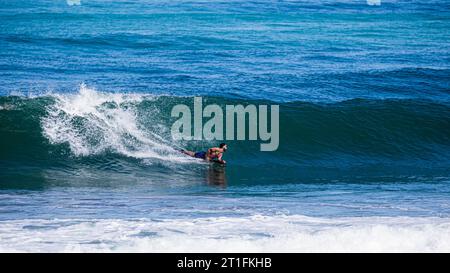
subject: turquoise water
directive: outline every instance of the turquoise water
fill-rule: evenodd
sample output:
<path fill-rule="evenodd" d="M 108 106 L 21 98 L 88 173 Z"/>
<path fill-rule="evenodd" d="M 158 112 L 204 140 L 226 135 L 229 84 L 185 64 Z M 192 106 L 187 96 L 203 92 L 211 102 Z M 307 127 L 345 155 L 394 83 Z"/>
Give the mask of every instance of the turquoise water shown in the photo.
<path fill-rule="evenodd" d="M 450 4 L 446 1 L 381 1 L 381 6 L 370 6 L 364 1 L 81 1 L 81 5 L 70 5 L 65 1 L 0 1 L 0 250 L 7 251 L 450 251 L 450 57 Z M 180 103 L 192 105 L 194 96 L 202 96 L 205 103 L 228 104 L 278 104 L 280 108 L 280 146 L 276 152 L 260 152 L 259 141 L 228 141 L 227 167 L 214 166 L 182 156 L 172 148 L 200 150 L 219 144 L 215 141 L 174 141 L 169 130 L 175 120 L 169 116 L 173 106 Z"/>

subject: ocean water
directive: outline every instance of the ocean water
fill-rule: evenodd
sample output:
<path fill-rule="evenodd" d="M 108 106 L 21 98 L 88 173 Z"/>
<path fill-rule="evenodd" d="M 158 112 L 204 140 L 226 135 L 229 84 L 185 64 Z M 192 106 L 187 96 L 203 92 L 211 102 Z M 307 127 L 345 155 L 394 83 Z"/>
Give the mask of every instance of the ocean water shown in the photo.
<path fill-rule="evenodd" d="M 382 0 L 380 5 L 370 5 L 364 0 L 277 1 L 273 0 L 245 1 L 77 0 L 0 0 L 0 251 L 77 252 L 204 252 L 327 252 L 331 251 L 392 252 L 450 252 L 450 1 Z M 170 115 L 173 106 L 180 103 L 192 105 L 194 96 L 201 96 L 205 104 L 277 104 L 280 108 L 280 145 L 276 152 L 260 152 L 258 141 L 227 141 L 229 148 L 224 157 L 228 163 L 226 167 L 211 165 L 184 156 L 175 150 L 181 147 L 197 151 L 216 145 L 221 141 L 174 141 L 169 133 L 174 120 Z"/>

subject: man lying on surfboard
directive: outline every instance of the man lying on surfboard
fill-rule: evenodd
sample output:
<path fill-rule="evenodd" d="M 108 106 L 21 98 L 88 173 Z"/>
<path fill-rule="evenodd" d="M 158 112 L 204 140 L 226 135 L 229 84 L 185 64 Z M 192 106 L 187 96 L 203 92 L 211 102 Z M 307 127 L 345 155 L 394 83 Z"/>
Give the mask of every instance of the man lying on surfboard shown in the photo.
<path fill-rule="evenodd" d="M 204 151 L 195 152 L 186 150 L 181 150 L 181 152 L 185 154 L 195 158 L 199 158 L 203 159 L 207 161 L 210 161 L 222 164 L 226 164 L 226 161 L 222 159 L 223 154 L 227 149 L 227 145 L 224 143 L 220 143 L 219 147 L 215 147 L 209 148 L 206 152 Z"/>

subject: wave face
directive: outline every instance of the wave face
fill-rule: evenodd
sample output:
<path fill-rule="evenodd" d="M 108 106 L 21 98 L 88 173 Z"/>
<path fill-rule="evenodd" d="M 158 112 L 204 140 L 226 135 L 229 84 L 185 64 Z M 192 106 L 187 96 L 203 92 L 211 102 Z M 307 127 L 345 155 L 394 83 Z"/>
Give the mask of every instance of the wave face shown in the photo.
<path fill-rule="evenodd" d="M 266 179 L 252 179 L 254 172 L 263 173 L 267 180 L 273 183 L 303 182 L 311 180 L 329 181 L 349 177 L 359 177 L 363 180 L 396 179 L 400 177 L 449 177 L 448 161 L 450 157 L 450 105 L 422 100 L 370 100 L 356 99 L 337 103 L 325 104 L 301 102 L 280 103 L 280 146 L 276 152 L 260 152 L 260 141 L 228 141 L 230 148 L 225 157 L 230 162 L 227 171 L 234 181 L 245 181 L 258 184 Z M 69 170 L 88 165 L 107 169 L 113 172 L 147 171 L 152 168 L 158 168 L 159 174 L 181 168 L 192 169 L 192 164 L 199 165 L 197 161 L 182 155 L 175 150 L 182 146 L 192 150 L 202 150 L 217 144 L 218 141 L 192 141 L 177 142 L 171 139 L 170 130 L 175 118 L 169 117 L 172 106 L 180 103 L 193 106 L 193 97 L 156 96 L 137 94 L 111 93 L 100 92 L 82 85 L 78 93 L 70 94 L 53 94 L 32 98 L 12 96 L 0 98 L 1 147 L 2 177 L 3 183 L 16 172 L 22 174 L 29 167 Z M 226 104 L 267 104 L 274 103 L 269 101 L 229 99 L 214 97 L 203 97 L 204 103 L 217 103 L 225 108 Z"/>

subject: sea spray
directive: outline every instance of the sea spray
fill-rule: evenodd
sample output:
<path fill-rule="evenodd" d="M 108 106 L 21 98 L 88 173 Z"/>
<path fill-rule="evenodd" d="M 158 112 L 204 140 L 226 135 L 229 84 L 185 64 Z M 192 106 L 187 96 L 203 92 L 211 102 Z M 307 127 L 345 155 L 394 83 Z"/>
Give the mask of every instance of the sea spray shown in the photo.
<path fill-rule="evenodd" d="M 67 143 L 74 154 L 78 156 L 84 156 L 98 154 L 107 151 L 111 151 L 128 156 L 135 157 L 164 159 L 173 157 L 175 152 L 169 143 L 155 133 L 143 131 L 138 121 L 136 111 L 137 105 L 144 100 L 152 100 L 152 96 L 147 96 L 135 94 L 124 94 L 102 93 L 81 85 L 79 92 L 74 94 L 55 94 L 55 103 L 47 107 L 47 116 L 42 119 L 43 133 L 52 144 Z"/>

